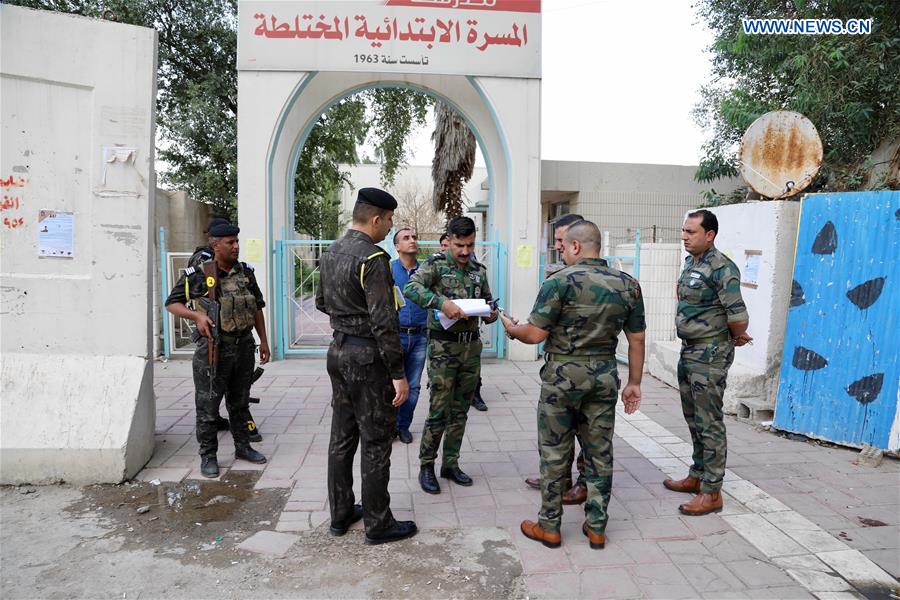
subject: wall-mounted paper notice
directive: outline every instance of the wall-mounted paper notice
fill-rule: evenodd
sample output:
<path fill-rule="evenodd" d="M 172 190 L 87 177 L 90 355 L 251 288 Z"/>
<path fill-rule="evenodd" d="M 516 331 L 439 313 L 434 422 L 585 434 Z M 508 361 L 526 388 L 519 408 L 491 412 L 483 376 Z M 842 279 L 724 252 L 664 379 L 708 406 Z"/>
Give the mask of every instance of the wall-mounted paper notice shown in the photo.
<path fill-rule="evenodd" d="M 529 268 L 533 266 L 533 249 L 532 245 L 525 244 L 517 246 L 516 257 L 516 263 L 518 268 Z"/>
<path fill-rule="evenodd" d="M 258 263 L 263 260 L 262 239 L 245 239 L 242 244 L 244 248 L 244 260 L 249 263 Z"/>
<path fill-rule="evenodd" d="M 38 257 L 51 257 L 74 258 L 74 212 L 61 212 L 45 209 L 40 209 L 38 219 Z"/>

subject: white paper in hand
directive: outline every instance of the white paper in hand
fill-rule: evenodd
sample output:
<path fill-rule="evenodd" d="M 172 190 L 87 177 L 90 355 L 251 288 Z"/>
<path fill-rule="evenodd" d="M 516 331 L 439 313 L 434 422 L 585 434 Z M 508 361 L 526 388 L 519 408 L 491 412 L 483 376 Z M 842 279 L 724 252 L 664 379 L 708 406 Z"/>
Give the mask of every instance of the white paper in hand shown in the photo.
<path fill-rule="evenodd" d="M 469 317 L 485 317 L 490 316 L 492 309 L 485 300 L 480 299 L 458 299 L 452 301 Z M 435 310 L 436 315 L 445 330 L 450 328 L 459 319 L 452 319 L 448 317 L 440 310 Z"/>

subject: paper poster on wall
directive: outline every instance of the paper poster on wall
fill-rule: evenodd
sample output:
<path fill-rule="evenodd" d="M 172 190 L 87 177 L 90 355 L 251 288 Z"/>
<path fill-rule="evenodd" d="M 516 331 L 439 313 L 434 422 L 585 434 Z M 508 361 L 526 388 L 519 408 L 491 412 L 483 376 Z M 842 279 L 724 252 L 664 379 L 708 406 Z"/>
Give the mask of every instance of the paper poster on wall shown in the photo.
<path fill-rule="evenodd" d="M 527 244 L 517 246 L 516 258 L 517 268 L 530 268 L 533 264 L 533 246 Z"/>
<path fill-rule="evenodd" d="M 262 239 L 246 239 L 243 243 L 244 250 L 243 255 L 244 260 L 249 263 L 259 263 L 263 260 Z"/>
<path fill-rule="evenodd" d="M 74 258 L 74 213 L 57 211 L 45 209 L 40 209 L 38 220 L 38 257 L 51 257 Z"/>
<path fill-rule="evenodd" d="M 758 287 L 759 272 L 761 261 L 761 256 L 762 252 L 759 250 L 745 250 L 745 257 L 744 266 L 741 272 L 741 286 L 754 289 Z"/>

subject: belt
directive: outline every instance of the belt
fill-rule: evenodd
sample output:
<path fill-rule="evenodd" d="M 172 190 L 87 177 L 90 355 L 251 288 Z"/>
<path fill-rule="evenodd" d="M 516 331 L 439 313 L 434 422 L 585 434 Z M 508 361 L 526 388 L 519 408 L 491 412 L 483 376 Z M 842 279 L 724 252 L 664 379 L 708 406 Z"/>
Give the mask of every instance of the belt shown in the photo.
<path fill-rule="evenodd" d="M 479 331 L 450 332 L 442 330 L 436 330 L 432 329 L 428 332 L 431 339 L 462 343 L 469 343 L 481 340 Z"/>
<path fill-rule="evenodd" d="M 234 332 L 220 333 L 218 337 L 218 343 L 222 343 L 237 344 L 248 335 L 250 335 L 252 330 L 248 329 L 241 332 Z"/>
<path fill-rule="evenodd" d="M 377 347 L 377 343 L 374 338 L 358 336 L 336 331 L 334 333 L 334 339 L 340 344 L 373 347 Z"/>
<path fill-rule="evenodd" d="M 545 353 L 546 361 L 585 363 L 589 363 L 599 361 L 614 360 L 615 356 L 614 352 L 605 353 L 586 355 L 574 355 L 554 353 Z"/>
<path fill-rule="evenodd" d="M 423 333 L 426 329 L 423 327 L 406 327 L 400 326 L 399 330 L 401 334 L 411 335 L 415 335 Z"/>
<path fill-rule="evenodd" d="M 729 332 L 723 332 L 716 335 L 702 337 L 682 340 L 684 345 L 699 345 L 717 343 L 731 340 L 731 336 Z"/>

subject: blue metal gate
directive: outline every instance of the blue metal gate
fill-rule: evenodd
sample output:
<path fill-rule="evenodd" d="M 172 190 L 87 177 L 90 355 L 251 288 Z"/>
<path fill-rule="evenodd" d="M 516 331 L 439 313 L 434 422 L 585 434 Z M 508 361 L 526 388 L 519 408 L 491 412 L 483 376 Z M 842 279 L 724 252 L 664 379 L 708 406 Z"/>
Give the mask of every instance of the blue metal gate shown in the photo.
<path fill-rule="evenodd" d="M 319 285 L 319 256 L 334 240 L 281 240 L 276 244 L 276 321 L 274 329 L 277 333 L 276 358 L 304 355 L 324 355 L 332 337 L 328 316 L 315 309 L 315 295 Z M 505 302 L 506 254 L 503 245 L 498 242 L 476 242 L 476 254 L 479 261 L 485 264 L 494 296 L 501 300 L 501 304 Z M 484 356 L 504 357 L 505 347 L 502 327 L 497 323 L 482 326 L 482 339 L 484 343 Z M 426 253 L 435 252 L 438 247 L 437 242 L 420 242 L 419 247 Z M 381 246 L 395 258 L 396 254 L 389 237 Z"/>
<path fill-rule="evenodd" d="M 851 445 L 866 444 L 884 449 L 898 449 L 898 388 L 900 345 L 897 312 L 900 300 L 900 192 L 812 194 L 803 200 L 795 257 L 794 274 L 774 424 L 778 428 Z"/>

